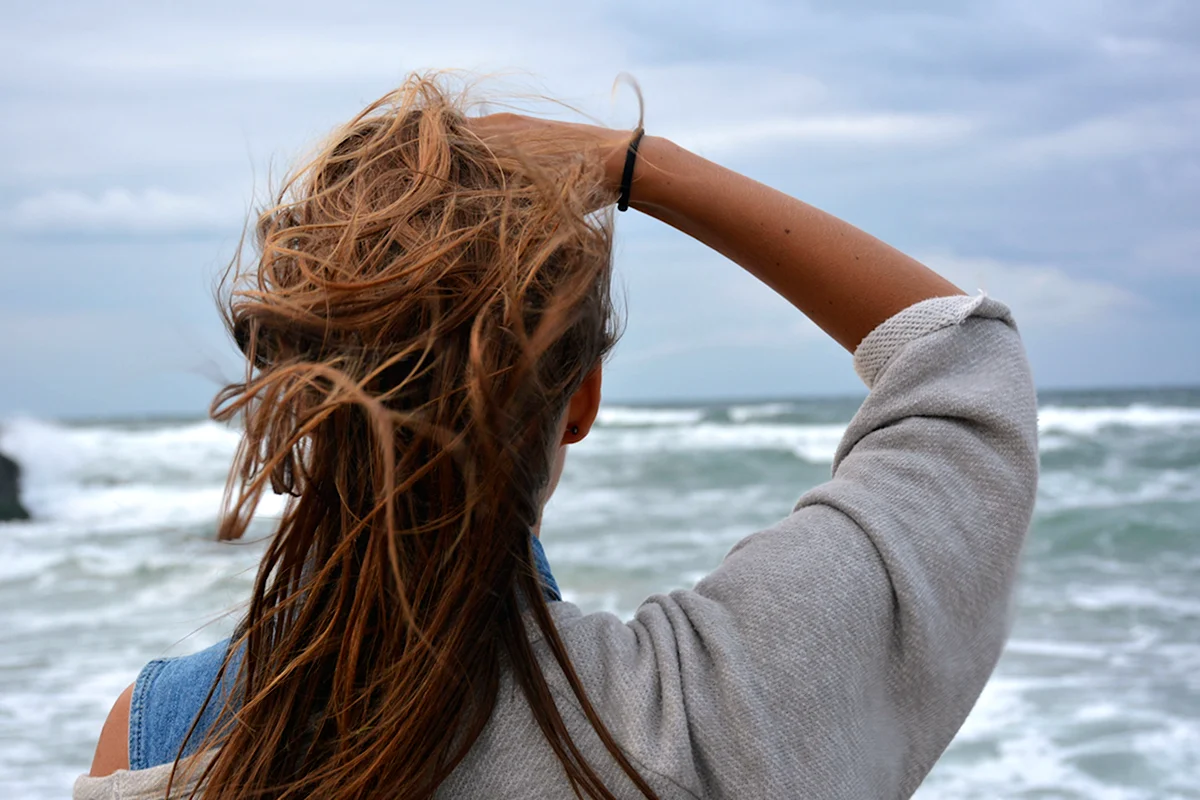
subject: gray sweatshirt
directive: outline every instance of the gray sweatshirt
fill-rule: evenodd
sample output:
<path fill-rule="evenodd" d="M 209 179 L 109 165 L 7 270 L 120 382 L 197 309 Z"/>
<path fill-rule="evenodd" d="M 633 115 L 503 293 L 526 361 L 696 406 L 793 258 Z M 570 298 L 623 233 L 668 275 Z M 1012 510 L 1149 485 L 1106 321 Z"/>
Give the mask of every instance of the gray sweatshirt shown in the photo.
<path fill-rule="evenodd" d="M 854 353 L 855 369 L 871 391 L 852 421 L 836 453 L 832 479 L 804 494 L 786 519 L 743 540 L 696 587 L 647 598 L 630 622 L 606 613 L 584 614 L 572 603 L 552 603 L 551 613 L 590 697 L 623 750 L 662 798 L 891 798 L 910 797 L 956 733 L 994 668 L 1007 634 L 1018 558 L 1032 516 L 1038 472 L 1036 396 L 1020 338 L 1005 305 L 983 296 L 939 298 L 914 305 L 881 324 Z M 488 727 L 440 791 L 438 797 L 566 798 L 573 793 L 514 681 L 504 680 Z M 640 797 L 586 721 L 545 649 L 547 676 L 567 725 L 585 755 L 619 797 Z M 162 799 L 169 765 L 97 778 L 81 776 L 74 786 L 77 800 Z"/>

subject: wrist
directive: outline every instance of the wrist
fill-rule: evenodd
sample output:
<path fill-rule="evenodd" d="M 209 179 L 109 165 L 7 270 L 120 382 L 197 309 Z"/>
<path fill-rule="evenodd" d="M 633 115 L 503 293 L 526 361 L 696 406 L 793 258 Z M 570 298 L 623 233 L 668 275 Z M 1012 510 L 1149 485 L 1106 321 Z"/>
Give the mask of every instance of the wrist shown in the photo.
<path fill-rule="evenodd" d="M 663 137 L 646 135 L 641 139 L 635 164 L 630 194 L 630 206 L 642 210 L 652 207 L 662 206 L 667 200 L 667 191 L 676 175 L 671 163 L 684 150 Z"/>

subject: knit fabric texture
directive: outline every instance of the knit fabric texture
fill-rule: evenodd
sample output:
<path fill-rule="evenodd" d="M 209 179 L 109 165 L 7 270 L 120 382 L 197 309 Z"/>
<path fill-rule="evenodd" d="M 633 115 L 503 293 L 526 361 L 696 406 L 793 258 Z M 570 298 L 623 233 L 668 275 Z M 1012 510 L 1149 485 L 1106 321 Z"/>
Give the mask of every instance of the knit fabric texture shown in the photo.
<path fill-rule="evenodd" d="M 787 518 L 740 541 L 715 570 L 689 589 L 650 596 L 627 621 L 608 613 L 584 614 L 570 602 L 551 603 L 555 623 L 594 705 L 622 748 L 661 798 L 903 798 L 912 794 L 956 733 L 988 680 L 1006 639 L 1019 554 L 1031 521 L 1038 474 L 1036 397 L 1027 357 L 1007 307 L 983 295 L 939 298 L 916 304 L 881 324 L 857 349 L 854 366 L 871 391 L 852 420 L 836 452 L 831 480 L 803 494 Z M 530 799 L 572 797 L 570 785 L 514 681 L 504 677 L 490 723 L 437 796 Z M 531 633 L 564 720 L 582 751 L 617 797 L 641 797 L 592 731 L 536 631 Z M 77 800 L 149 800 L 162 797 L 170 765 L 76 781 Z"/>

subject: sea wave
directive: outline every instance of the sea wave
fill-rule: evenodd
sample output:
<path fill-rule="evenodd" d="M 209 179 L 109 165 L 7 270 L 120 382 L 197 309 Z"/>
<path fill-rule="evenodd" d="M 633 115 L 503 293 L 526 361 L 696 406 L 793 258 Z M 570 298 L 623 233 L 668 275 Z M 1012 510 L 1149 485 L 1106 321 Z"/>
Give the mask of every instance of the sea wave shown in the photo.
<path fill-rule="evenodd" d="M 634 427 L 691 425 L 699 422 L 705 417 L 705 410 L 698 408 L 652 408 L 625 406 L 605 406 L 600 409 L 597 420 L 601 427 Z"/>
<path fill-rule="evenodd" d="M 192 491 L 224 485 L 240 438 L 238 429 L 206 420 L 160 423 L 71 425 L 30 418 L 15 418 L 0 425 L 0 448 L 19 461 L 24 471 L 25 494 L 36 510 L 45 511 L 52 496 L 121 486 L 170 488 Z M 737 404 L 721 409 L 682 406 L 653 408 L 615 405 L 602 407 L 594 433 L 582 446 L 579 453 L 622 453 L 631 454 L 713 451 L 787 451 L 806 463 L 830 465 L 848 423 L 799 423 L 790 415 L 797 413 L 798 403 Z M 1136 403 L 1126 406 L 1093 407 L 1048 405 L 1038 412 L 1042 453 L 1062 454 L 1125 427 L 1157 436 L 1200 432 L 1200 408 Z M 1163 492 L 1151 488 L 1148 495 L 1135 491 L 1067 492 L 1077 497 L 1089 494 L 1104 504 L 1159 497 Z M 1166 472 L 1158 477 L 1173 483 L 1168 489 L 1175 491 L 1174 477 Z M 112 507 L 127 505 L 114 493 Z M 1066 500 L 1056 491 L 1051 506 Z"/>
<path fill-rule="evenodd" d="M 845 425 L 802 425 L 701 423 L 689 427 L 669 428 L 660 427 L 635 430 L 597 430 L 584 445 L 587 453 L 614 452 L 632 454 L 713 451 L 743 451 L 766 450 L 790 452 L 802 460 L 816 464 L 831 464 L 838 445 L 845 431 Z"/>
<path fill-rule="evenodd" d="M 22 498 L 39 523 L 67 523 L 94 532 L 162 526 L 193 525 L 215 520 L 240 433 L 213 421 L 169 422 L 135 426 L 109 425 L 72 426 L 29 418 L 20 418 L 5 422 L 0 447 L 22 466 Z M 270 495 L 259 508 L 261 514 L 278 514 L 283 504 Z"/>
<path fill-rule="evenodd" d="M 1120 427 L 1142 429 L 1157 429 L 1188 428 L 1200 426 L 1200 408 L 1171 406 L 1155 406 L 1142 403 L 1135 403 L 1124 407 L 1089 407 L 1045 406 L 1038 411 L 1039 427 L 1042 432 L 1059 432 L 1081 436 L 1094 435 L 1104 429 Z"/>
<path fill-rule="evenodd" d="M 729 407 L 727 414 L 734 423 L 742 423 L 750 420 L 765 419 L 782 416 L 794 410 L 794 404 L 788 403 L 767 403 L 752 405 L 737 405 Z"/>
<path fill-rule="evenodd" d="M 67 425 L 29 418 L 20 418 L 4 423 L 0 447 L 20 462 L 26 479 L 33 484 L 115 484 L 140 482 L 169 483 L 224 482 L 240 438 L 239 431 L 211 421 L 169 422 L 134 427 L 118 425 Z"/>
<path fill-rule="evenodd" d="M 1048 471 L 1044 473 L 1039 481 L 1037 507 L 1039 513 L 1054 513 L 1079 509 L 1115 508 L 1165 502 L 1188 502 L 1200 500 L 1200 475 L 1196 469 L 1182 470 L 1157 470 L 1139 475 L 1126 474 L 1119 483 L 1104 473 L 1090 474 L 1075 470 Z"/>
<path fill-rule="evenodd" d="M 915 796 L 928 800 L 1047 794 L 1132 800 L 1195 795 L 1187 776 L 1197 774 L 1200 728 L 1193 713 L 1200 654 L 1193 632 L 1200 608 L 1194 589 L 1200 556 L 1194 531 L 1200 499 L 1200 401 L 1188 409 L 1189 394 L 1104 394 L 1049 399 L 1041 414 L 1043 465 L 1036 517 L 1024 563 L 1013 636 L 996 673 L 950 748 Z M 262 547 L 248 543 L 229 546 L 212 541 L 221 493 L 239 438 L 237 430 L 209 422 L 64 424 L 34 419 L 0 421 L 0 446 L 25 466 L 23 490 L 36 519 L 0 525 L 0 628 L 9 646 L 0 649 L 0 736 L 14 746 L 0 749 L 0 783 L 17 786 L 4 796 L 61 796 L 94 747 L 95 736 L 112 700 L 149 658 L 196 650 L 228 632 L 235 618 L 205 625 L 246 599 Z M 542 526 L 550 559 L 565 594 L 589 611 L 604 609 L 628 617 L 649 596 L 693 583 L 716 568 L 740 538 L 778 522 L 805 487 L 824 479 L 855 404 L 799 401 L 788 404 L 606 406 L 595 429 L 573 456 Z M 270 534 L 273 496 L 267 497 L 258 534 Z"/>

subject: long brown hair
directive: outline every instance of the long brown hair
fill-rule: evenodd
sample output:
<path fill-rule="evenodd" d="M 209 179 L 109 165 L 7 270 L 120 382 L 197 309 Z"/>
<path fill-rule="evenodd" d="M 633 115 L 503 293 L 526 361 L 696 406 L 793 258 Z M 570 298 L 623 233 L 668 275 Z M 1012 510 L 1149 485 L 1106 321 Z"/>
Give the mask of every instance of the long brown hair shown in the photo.
<path fill-rule="evenodd" d="M 529 533 L 540 517 L 567 401 L 614 345 L 616 319 L 610 298 L 612 218 L 599 160 L 570 142 L 534 139 L 500 155 L 470 131 L 466 93 L 453 93 L 439 75 L 416 75 L 352 119 L 311 161 L 288 178 L 255 225 L 256 258 L 248 267 L 236 256 L 221 292 L 227 324 L 247 360 L 246 376 L 220 392 L 211 411 L 216 420 L 240 419 L 245 428 L 219 529 L 221 539 L 240 538 L 267 488 L 291 496 L 258 572 L 251 601 L 230 651 L 242 650 L 227 722 L 207 734 L 203 748 L 220 747 L 199 778 L 203 798 L 430 797 L 470 749 L 490 718 L 503 669 L 511 671 L 577 795 L 614 798 L 571 738 L 531 646 L 522 613 L 531 615 L 584 712 L 614 760 L 646 797 L 655 796 L 596 715 L 555 628 L 533 564 Z"/>

